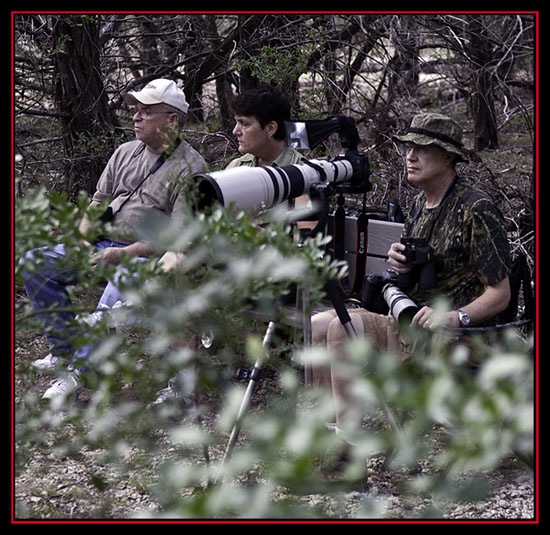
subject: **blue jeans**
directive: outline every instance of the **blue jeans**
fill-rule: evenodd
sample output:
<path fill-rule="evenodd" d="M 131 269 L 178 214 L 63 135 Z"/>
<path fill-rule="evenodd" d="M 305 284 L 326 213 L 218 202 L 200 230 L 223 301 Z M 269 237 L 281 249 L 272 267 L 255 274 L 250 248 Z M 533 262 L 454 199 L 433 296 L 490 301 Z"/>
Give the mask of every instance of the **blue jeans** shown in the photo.
<path fill-rule="evenodd" d="M 44 333 L 50 344 L 50 350 L 53 355 L 72 359 L 76 357 L 80 359 L 86 359 L 93 348 L 93 345 L 87 345 L 76 354 L 70 342 L 75 333 L 74 328 L 75 315 L 70 310 L 72 305 L 67 288 L 76 283 L 76 271 L 64 264 L 65 248 L 61 243 L 52 248 L 46 247 L 31 250 L 25 254 L 25 260 L 33 264 L 36 269 L 28 270 L 24 269 L 22 274 L 25 289 L 35 311 L 47 310 L 41 318 Z M 123 299 L 116 285 L 109 281 L 101 297 L 96 310 L 106 306 L 111 307 L 119 300 Z M 127 247 L 122 244 L 108 240 L 99 240 L 93 246 L 96 251 L 111 247 Z M 64 309 L 56 313 L 56 309 Z"/>

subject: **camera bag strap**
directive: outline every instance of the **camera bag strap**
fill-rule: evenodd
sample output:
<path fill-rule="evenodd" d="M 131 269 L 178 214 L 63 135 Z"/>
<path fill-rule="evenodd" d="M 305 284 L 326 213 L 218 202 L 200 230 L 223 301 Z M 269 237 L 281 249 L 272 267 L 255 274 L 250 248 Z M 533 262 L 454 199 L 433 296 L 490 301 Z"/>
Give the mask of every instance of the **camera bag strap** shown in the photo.
<path fill-rule="evenodd" d="M 117 213 L 119 213 L 122 208 L 126 203 L 141 187 L 144 183 L 149 177 L 157 172 L 159 168 L 163 165 L 166 160 L 173 152 L 179 145 L 181 143 L 181 139 L 178 137 L 173 145 L 170 149 L 163 151 L 154 163 L 145 176 L 138 184 L 123 201 L 116 210 L 111 212 L 111 220 L 113 220 Z M 143 145 L 143 150 L 145 149 L 145 145 Z"/>
<path fill-rule="evenodd" d="M 431 237 L 436 223 L 443 209 L 449 200 L 450 195 L 459 179 L 457 174 L 454 178 L 434 212 L 429 226 L 427 234 L 425 237 L 428 243 L 430 243 Z M 410 223 L 406 234 L 409 238 L 411 235 L 417 220 L 422 212 L 425 204 L 425 199 L 422 200 L 410 219 Z"/>
<path fill-rule="evenodd" d="M 339 280 L 340 291 L 347 297 L 361 294 L 363 283 L 365 277 L 368 239 L 368 216 L 365 209 L 365 203 L 363 203 L 363 208 L 361 213 L 357 219 L 356 245 L 355 252 L 355 266 L 353 282 L 350 282 L 350 278 L 347 276 Z M 334 244 L 334 259 L 345 261 L 345 239 L 346 211 L 340 202 L 334 216 L 334 230 L 333 234 Z"/>
<path fill-rule="evenodd" d="M 113 218 L 122 208 L 130 198 L 134 195 L 147 179 L 157 171 L 164 162 L 166 157 L 164 153 L 162 153 L 145 176 L 120 205 L 117 210 L 113 214 Z"/>

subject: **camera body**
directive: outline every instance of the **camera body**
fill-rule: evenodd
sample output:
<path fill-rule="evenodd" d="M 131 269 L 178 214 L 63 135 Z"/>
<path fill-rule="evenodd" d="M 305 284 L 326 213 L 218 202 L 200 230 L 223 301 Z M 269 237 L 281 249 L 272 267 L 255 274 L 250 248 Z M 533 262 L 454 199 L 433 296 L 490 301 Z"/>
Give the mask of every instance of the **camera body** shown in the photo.
<path fill-rule="evenodd" d="M 369 161 L 364 152 L 354 149 L 349 149 L 336 156 L 333 161 L 343 160 L 348 162 L 351 166 L 352 170 L 352 174 L 348 181 L 334 182 L 333 187 L 336 193 L 342 194 L 345 193 L 353 194 L 368 193 L 372 188 L 372 184 L 369 179 L 371 173 Z"/>
<path fill-rule="evenodd" d="M 407 259 L 405 264 L 413 267 L 409 273 L 400 275 L 398 285 L 402 288 L 408 288 L 418 281 L 420 288 L 429 289 L 435 288 L 436 283 L 435 270 L 435 262 L 433 250 L 425 238 L 402 237 L 400 242 L 405 246 L 405 250 L 401 252 Z"/>
<path fill-rule="evenodd" d="M 431 261 L 432 255 L 432 248 L 427 244 L 427 240 L 424 238 L 419 238 L 405 237 L 401 239 L 401 244 L 405 245 L 406 249 L 402 253 L 407 259 L 407 264 L 416 265 L 421 265 Z"/>

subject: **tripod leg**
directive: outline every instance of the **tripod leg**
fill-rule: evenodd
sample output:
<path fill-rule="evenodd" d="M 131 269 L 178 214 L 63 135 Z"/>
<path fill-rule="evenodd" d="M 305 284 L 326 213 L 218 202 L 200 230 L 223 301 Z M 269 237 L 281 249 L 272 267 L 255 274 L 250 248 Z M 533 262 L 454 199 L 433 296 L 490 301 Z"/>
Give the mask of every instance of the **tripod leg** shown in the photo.
<path fill-rule="evenodd" d="M 339 292 L 335 280 L 329 280 L 326 284 L 325 289 L 330 300 L 337 314 L 339 319 L 350 338 L 356 338 L 357 334 L 353 326 L 351 318 L 343 300 Z"/>
<path fill-rule="evenodd" d="M 331 280 L 327 282 L 327 283 L 325 288 L 328 296 L 337 313 L 338 316 L 346 332 L 350 339 L 356 338 L 357 334 L 353 326 L 351 318 L 343 300 L 339 292 L 335 281 Z M 379 393 L 379 401 L 384 412 L 390 424 L 400 436 L 404 436 L 404 431 L 398 419 L 395 415 L 388 402 L 382 393 Z"/>
<path fill-rule="evenodd" d="M 299 289 L 297 293 L 297 305 L 296 310 L 297 314 L 297 318 L 302 327 L 301 333 L 302 337 L 300 341 L 295 333 L 294 342 L 305 347 L 311 347 L 312 343 L 312 321 L 311 316 L 309 294 L 304 289 Z M 304 372 L 304 382 L 306 386 L 312 386 L 312 365 L 308 358 L 304 358 L 303 362 Z"/>
<path fill-rule="evenodd" d="M 251 373 L 249 382 L 241 403 L 239 409 L 225 452 L 222 463 L 222 467 L 226 459 L 228 459 L 237 440 L 241 428 L 242 422 L 248 410 L 255 385 L 260 375 L 262 367 L 267 359 L 267 349 L 271 341 L 276 328 L 276 323 L 271 320 L 268 325 L 263 341 L 263 346 L 265 350 L 263 357 L 258 359 L 255 363 Z"/>

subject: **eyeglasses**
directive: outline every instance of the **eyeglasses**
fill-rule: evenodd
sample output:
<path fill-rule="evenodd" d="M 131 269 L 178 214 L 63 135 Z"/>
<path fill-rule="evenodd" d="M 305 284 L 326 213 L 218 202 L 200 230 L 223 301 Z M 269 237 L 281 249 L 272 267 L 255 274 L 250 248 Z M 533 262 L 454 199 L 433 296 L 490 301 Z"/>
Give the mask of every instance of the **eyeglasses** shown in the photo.
<path fill-rule="evenodd" d="M 400 146 L 399 150 L 402 156 L 406 156 L 410 151 L 414 151 L 417 156 L 423 156 L 429 154 L 431 151 L 431 145 L 419 145 L 412 143 L 404 143 Z"/>
<path fill-rule="evenodd" d="M 153 115 L 158 114 L 169 114 L 172 112 L 164 111 L 156 111 L 146 108 L 140 109 L 134 108 L 132 109 L 133 115 L 134 117 L 138 115 L 143 119 L 148 119 L 152 117 Z"/>

